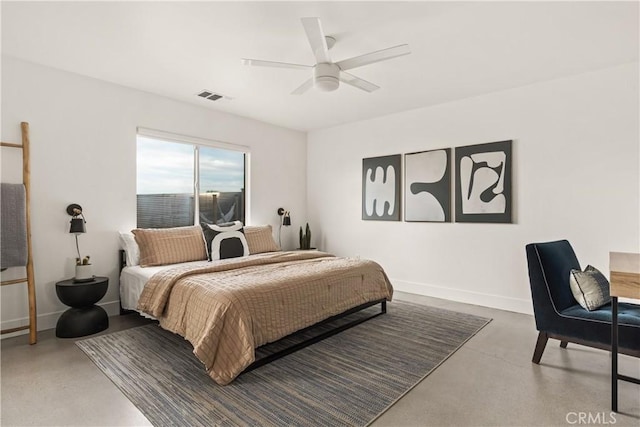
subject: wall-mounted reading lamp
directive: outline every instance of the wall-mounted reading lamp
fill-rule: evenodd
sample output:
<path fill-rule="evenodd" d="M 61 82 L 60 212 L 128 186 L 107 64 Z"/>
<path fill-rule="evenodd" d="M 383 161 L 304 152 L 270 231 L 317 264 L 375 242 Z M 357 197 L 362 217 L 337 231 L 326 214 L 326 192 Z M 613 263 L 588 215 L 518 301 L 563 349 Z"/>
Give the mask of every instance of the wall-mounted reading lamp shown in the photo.
<path fill-rule="evenodd" d="M 278 237 L 279 243 L 280 248 L 282 248 L 281 241 L 281 230 L 282 226 L 291 226 L 290 212 L 285 210 L 284 208 L 280 208 L 277 210 L 277 214 L 281 217 L 280 222 Z"/>
<path fill-rule="evenodd" d="M 70 222 L 70 228 L 69 233 L 75 234 L 77 254 L 78 254 L 78 259 L 81 259 L 78 242 L 78 235 L 81 234 L 86 233 L 86 226 L 85 228 L 86 221 L 83 215 L 82 208 L 79 204 L 71 204 L 67 206 L 66 211 L 72 218 Z"/>

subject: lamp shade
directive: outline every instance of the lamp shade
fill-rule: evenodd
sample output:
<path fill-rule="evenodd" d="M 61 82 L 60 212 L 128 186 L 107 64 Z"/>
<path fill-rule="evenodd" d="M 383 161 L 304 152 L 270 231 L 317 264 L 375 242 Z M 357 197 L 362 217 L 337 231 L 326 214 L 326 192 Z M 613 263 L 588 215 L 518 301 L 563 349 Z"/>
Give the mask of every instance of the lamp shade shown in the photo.
<path fill-rule="evenodd" d="M 75 217 L 71 219 L 70 224 L 70 233 L 78 234 L 86 232 L 85 223 L 84 219 L 82 218 Z"/>
<path fill-rule="evenodd" d="M 289 212 L 285 212 L 284 217 L 283 215 L 283 220 L 282 225 L 285 226 L 289 226 L 291 225 L 291 221 L 290 217 Z"/>

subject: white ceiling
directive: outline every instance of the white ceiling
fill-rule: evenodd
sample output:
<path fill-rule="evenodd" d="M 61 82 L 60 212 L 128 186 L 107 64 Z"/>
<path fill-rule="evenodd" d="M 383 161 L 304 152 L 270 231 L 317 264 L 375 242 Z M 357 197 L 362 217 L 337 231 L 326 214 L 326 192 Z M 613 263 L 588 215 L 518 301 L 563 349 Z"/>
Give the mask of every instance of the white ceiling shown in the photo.
<path fill-rule="evenodd" d="M 299 130 L 318 129 L 468 97 L 639 60 L 638 2 L 189 2 L 2 2 L 2 50 L 4 54 L 195 104 Z M 305 71 L 242 66 L 241 57 L 314 65 L 314 59 L 299 18 L 319 16 L 326 34 L 338 39 L 330 54 L 335 61 L 408 42 L 413 54 L 351 70 L 357 76 L 381 86 L 380 90 L 369 94 L 347 85 L 329 93 L 312 90 L 299 97 L 289 93 L 310 76 Z M 209 89 L 233 98 L 213 103 L 194 96 L 202 89 Z"/>

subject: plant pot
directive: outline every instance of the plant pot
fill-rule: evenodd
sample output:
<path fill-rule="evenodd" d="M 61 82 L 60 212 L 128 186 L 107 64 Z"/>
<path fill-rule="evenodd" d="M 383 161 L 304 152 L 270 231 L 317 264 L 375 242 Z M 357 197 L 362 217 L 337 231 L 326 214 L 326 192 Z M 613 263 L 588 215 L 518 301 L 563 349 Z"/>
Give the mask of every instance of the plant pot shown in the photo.
<path fill-rule="evenodd" d="M 75 265 L 75 272 L 76 270 L 74 281 L 78 282 L 89 281 L 93 280 L 94 277 L 93 274 L 92 264 L 86 264 L 84 265 Z"/>

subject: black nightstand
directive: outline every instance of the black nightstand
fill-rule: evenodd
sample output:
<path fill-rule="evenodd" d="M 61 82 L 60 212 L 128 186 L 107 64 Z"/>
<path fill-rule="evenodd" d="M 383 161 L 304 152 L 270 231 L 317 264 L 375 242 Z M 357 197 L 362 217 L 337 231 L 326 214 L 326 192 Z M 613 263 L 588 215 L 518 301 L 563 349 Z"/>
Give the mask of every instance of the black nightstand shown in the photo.
<path fill-rule="evenodd" d="M 71 307 L 61 315 L 57 322 L 56 329 L 56 336 L 60 338 L 71 338 L 80 337 L 96 333 L 107 329 L 109 325 L 109 321 L 106 311 L 101 307 L 94 305 L 97 302 L 107 293 L 109 277 L 95 277 L 92 281 L 86 282 L 74 282 L 73 278 L 56 283 L 56 293 L 61 302 Z"/>

